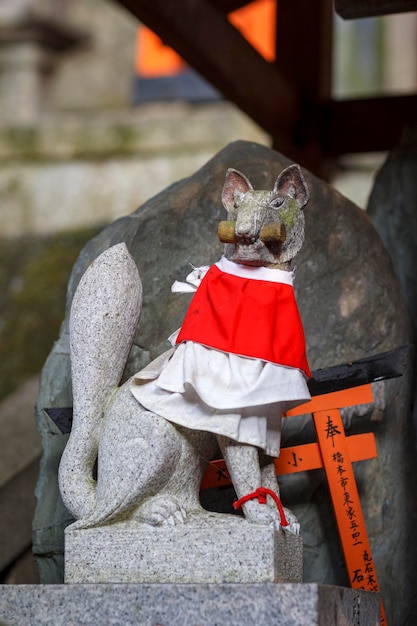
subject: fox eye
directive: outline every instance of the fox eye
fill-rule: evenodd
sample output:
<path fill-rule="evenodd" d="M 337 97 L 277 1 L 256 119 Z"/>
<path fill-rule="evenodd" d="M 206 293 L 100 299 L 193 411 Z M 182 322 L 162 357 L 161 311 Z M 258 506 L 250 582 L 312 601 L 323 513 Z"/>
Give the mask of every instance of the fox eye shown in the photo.
<path fill-rule="evenodd" d="M 282 196 L 278 196 L 274 198 L 269 202 L 269 206 L 272 208 L 279 208 L 284 203 L 284 199 Z"/>

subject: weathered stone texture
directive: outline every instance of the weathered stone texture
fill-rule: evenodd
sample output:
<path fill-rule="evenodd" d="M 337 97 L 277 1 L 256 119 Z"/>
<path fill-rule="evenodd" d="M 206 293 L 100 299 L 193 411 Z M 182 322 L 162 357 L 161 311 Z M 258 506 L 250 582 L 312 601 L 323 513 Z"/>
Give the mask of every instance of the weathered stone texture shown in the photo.
<path fill-rule="evenodd" d="M 238 137 L 260 142 L 268 141 L 266 135 L 246 116 L 230 103 L 219 102 L 197 106 L 183 103 L 175 103 L 141 106 L 140 110 L 100 111 L 94 114 L 56 113 L 48 115 L 39 125 L 28 128 L 0 127 L 0 190 L 2 194 L 2 234 L 9 236 L 37 233 L 47 233 L 107 223 L 122 216 L 174 181 L 189 175 L 204 164 L 226 142 Z"/>
<path fill-rule="evenodd" d="M 87 626 L 99 624 L 134 626 L 167 625 L 174 626 L 212 626 L 216 624 L 227 624 L 231 626 L 313 626 L 375 626 L 379 623 L 379 603 L 378 594 L 356 590 L 312 584 L 306 585 L 294 584 L 278 585 L 274 583 L 252 584 L 200 584 L 196 585 L 166 584 L 95 584 L 60 585 L 17 585 L 0 587 L 0 610 L 2 619 L 8 624 L 22 625 L 33 624 L 41 626 Z"/>
<path fill-rule="evenodd" d="M 296 289 L 306 335 L 310 365 L 314 369 L 380 353 L 408 342 L 412 336 L 411 325 L 389 257 L 366 214 L 327 185 L 305 172 L 312 197 L 306 209 L 306 242 L 297 259 Z M 193 176 L 173 185 L 150 200 L 132 214 L 116 221 L 87 244 L 74 267 L 68 290 L 68 307 L 79 279 L 92 260 L 111 245 L 125 241 L 139 268 L 144 289 L 144 306 L 140 325 L 125 373 L 125 378 L 167 347 L 165 338 L 180 325 L 189 297 L 170 294 L 170 285 L 174 280 L 184 278 L 191 263 L 198 265 L 215 261 L 221 253 L 221 245 L 216 241 L 217 223 L 226 216 L 220 200 L 225 171 L 230 166 L 242 171 L 258 189 L 271 188 L 278 172 L 291 162 L 267 148 L 247 142 L 236 142 L 225 148 Z M 416 610 L 412 583 L 416 560 L 416 465 L 413 434 L 409 417 L 412 380 L 410 371 L 403 378 L 385 383 L 387 409 L 381 422 L 371 422 L 368 416 L 352 419 L 347 433 L 374 430 L 377 440 L 379 458 L 356 464 L 355 469 L 375 562 L 389 623 L 407 624 L 407 617 Z M 56 481 L 57 466 L 65 441 L 43 411 L 45 407 L 71 406 L 71 397 L 67 334 L 68 314 L 60 337 L 43 370 L 37 411 L 39 426 L 43 434 L 45 453 L 38 492 L 39 501 L 34 534 L 35 548 L 41 558 L 44 581 L 59 582 L 63 574 L 45 554 L 50 551 L 58 561 L 63 548 L 63 529 L 69 520 L 58 496 Z M 327 488 L 322 470 L 292 476 L 282 481 L 282 498 L 300 519 L 305 548 L 305 580 L 348 585 Z M 311 420 L 292 418 L 285 421 L 286 441 L 307 442 L 314 437 Z"/>
<path fill-rule="evenodd" d="M 35 508 L 34 490 L 39 469 L 39 460 L 41 452 L 41 444 L 33 414 L 33 404 L 37 395 L 38 383 L 37 378 L 32 378 L 17 391 L 0 402 L 0 440 L 2 444 L 0 459 L 0 572 L 12 564 L 31 545 L 31 521 Z"/>
<path fill-rule="evenodd" d="M 407 128 L 400 143 L 388 156 L 376 177 L 372 193 L 369 199 L 367 211 L 388 251 L 392 260 L 402 288 L 404 298 L 407 304 L 414 323 L 417 328 L 417 282 L 416 277 L 417 255 L 417 213 L 416 209 L 417 195 L 417 126 Z"/>
<path fill-rule="evenodd" d="M 223 516 L 219 520 L 196 517 L 193 521 L 175 526 L 154 527 L 144 524 L 115 524 L 87 529 L 67 529 L 65 535 L 65 583 L 176 583 L 185 584 L 224 583 L 288 583 L 303 582 L 302 538 L 274 527 L 247 523 L 241 516 Z"/>

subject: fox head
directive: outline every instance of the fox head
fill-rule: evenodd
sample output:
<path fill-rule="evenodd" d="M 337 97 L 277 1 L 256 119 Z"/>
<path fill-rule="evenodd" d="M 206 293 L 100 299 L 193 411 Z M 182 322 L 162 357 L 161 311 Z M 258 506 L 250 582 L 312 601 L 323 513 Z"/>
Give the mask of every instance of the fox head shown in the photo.
<path fill-rule="evenodd" d="M 303 246 L 305 224 L 303 208 L 309 200 L 308 188 L 299 165 L 294 164 L 284 169 L 278 177 L 272 191 L 255 190 L 245 175 L 234 169 L 228 169 L 222 193 L 222 202 L 228 213 L 228 220 L 219 223 L 219 239 L 226 244 L 224 254 L 227 259 L 236 263 L 248 265 L 285 268 Z"/>

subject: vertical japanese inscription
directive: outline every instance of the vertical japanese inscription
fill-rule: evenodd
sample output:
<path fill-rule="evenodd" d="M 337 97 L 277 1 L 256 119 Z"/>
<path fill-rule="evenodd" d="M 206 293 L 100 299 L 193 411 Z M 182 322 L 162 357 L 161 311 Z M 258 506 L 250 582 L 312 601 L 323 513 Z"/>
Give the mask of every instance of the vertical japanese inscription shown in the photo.
<path fill-rule="evenodd" d="M 354 588 L 378 592 L 379 588 L 364 520 L 352 464 L 348 454 L 346 438 L 339 409 L 332 410 L 315 412 L 313 416 L 324 467 L 328 482 L 351 586 Z M 385 616 L 381 602 L 381 624 L 386 625 Z"/>

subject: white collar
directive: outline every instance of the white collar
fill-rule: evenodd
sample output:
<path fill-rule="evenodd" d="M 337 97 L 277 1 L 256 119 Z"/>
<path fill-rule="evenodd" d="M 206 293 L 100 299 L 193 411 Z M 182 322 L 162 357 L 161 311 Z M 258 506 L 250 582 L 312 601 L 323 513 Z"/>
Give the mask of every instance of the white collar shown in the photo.
<path fill-rule="evenodd" d="M 242 264 L 238 264 L 230 261 L 223 256 L 215 265 L 223 272 L 244 278 L 287 284 L 291 286 L 293 285 L 294 275 L 294 270 L 288 271 L 261 266 L 251 266 Z"/>

